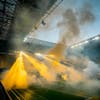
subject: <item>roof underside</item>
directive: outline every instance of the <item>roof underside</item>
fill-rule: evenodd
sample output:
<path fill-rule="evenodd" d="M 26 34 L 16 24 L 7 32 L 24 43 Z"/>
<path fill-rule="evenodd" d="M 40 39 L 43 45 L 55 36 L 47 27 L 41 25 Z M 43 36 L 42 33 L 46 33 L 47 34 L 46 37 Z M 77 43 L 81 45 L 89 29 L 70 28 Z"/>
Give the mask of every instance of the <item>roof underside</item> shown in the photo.
<path fill-rule="evenodd" d="M 35 27 L 35 25 L 40 18 L 46 13 L 57 0 L 0 0 L 0 39 L 6 40 L 5 39 L 9 38 L 10 35 L 12 35 L 11 32 L 16 34 L 17 33 L 25 33 L 25 34 L 29 33 L 29 32 L 34 25 Z M 24 15 L 25 13 L 25 17 Z"/>

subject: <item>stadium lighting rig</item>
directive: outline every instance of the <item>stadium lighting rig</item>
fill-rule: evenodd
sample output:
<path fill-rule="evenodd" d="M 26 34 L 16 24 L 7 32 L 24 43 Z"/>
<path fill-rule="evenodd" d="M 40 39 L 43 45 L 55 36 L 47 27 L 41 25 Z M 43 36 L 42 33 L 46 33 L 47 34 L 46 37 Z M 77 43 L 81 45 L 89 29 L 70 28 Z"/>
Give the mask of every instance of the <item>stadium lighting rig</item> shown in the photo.
<path fill-rule="evenodd" d="M 42 16 L 38 22 L 37 20 L 37 22 L 29 33 L 24 39 L 23 42 L 24 42 L 28 41 L 29 37 L 34 37 L 33 32 L 34 32 L 38 29 L 41 24 L 43 25 L 47 24 L 45 23 L 45 19 L 51 15 L 52 12 L 53 14 L 53 10 L 54 12 L 56 8 L 60 6 L 59 5 L 64 1 L 62 0 L 57 0 L 51 8 L 45 13 L 43 17 Z"/>
<path fill-rule="evenodd" d="M 96 41 L 100 39 L 100 35 L 96 35 L 98 36 L 95 36 L 86 40 L 79 42 L 80 43 L 75 43 L 75 44 L 70 47 L 73 48 L 89 43 L 91 41 Z"/>

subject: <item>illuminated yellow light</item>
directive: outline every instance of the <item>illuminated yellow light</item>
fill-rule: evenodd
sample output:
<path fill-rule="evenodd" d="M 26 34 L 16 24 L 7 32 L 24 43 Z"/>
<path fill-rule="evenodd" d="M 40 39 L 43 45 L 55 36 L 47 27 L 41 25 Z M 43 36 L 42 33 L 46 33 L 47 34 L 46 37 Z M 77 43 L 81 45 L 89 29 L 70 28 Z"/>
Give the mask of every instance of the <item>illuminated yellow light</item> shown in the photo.
<path fill-rule="evenodd" d="M 55 58 L 55 55 L 51 54 L 47 55 L 48 57 Z"/>
<path fill-rule="evenodd" d="M 72 81 L 76 82 L 84 79 L 84 75 L 83 77 L 82 74 L 78 73 L 77 71 L 72 68 L 66 66 L 59 63 L 58 61 L 50 59 L 51 58 L 46 58 L 46 59 L 50 66 L 52 66 L 52 67 L 55 72 L 56 73 L 60 74 L 63 80 L 68 80 L 69 78 L 71 82 Z M 62 73 L 63 73 L 63 74 L 62 75 Z"/>
<path fill-rule="evenodd" d="M 24 67 L 23 57 L 25 57 L 33 66 L 39 73 L 41 77 L 42 77 L 48 81 L 55 81 L 56 79 L 56 75 L 59 74 L 60 74 L 63 80 L 66 80 L 71 79 L 69 80 L 74 81 L 83 80 L 83 76 L 72 68 L 66 67 L 66 66 L 61 64 L 58 60 L 54 60 L 50 58 L 52 57 L 45 56 L 45 61 L 47 61 L 47 63 L 45 64 L 41 62 L 29 55 L 28 55 L 22 51 L 21 52 L 20 50 L 19 55 L 15 62 L 11 68 L 6 74 L 4 77 L 4 79 L 2 81 L 3 84 L 6 89 L 19 88 L 26 88 L 28 86 L 27 79 L 27 74 Z M 37 55 L 42 55 L 39 53 L 34 53 Z M 52 55 L 48 55 L 50 56 L 54 56 L 56 59 L 56 56 Z"/>
<path fill-rule="evenodd" d="M 58 61 L 54 60 L 51 59 L 46 57 L 45 60 L 47 60 L 47 62 L 48 62 L 51 67 L 52 65 L 53 70 L 55 70 L 55 73 L 60 73 L 58 74 L 65 73 L 67 71 L 67 67 L 64 66 L 59 63 Z"/>
<path fill-rule="evenodd" d="M 28 85 L 27 80 L 27 74 L 24 68 L 23 57 L 22 58 L 22 53 L 20 53 L 20 57 L 19 55 L 15 62 L 11 68 L 5 75 L 2 81 L 3 84 L 5 88 L 9 90 L 13 88 L 27 88 Z"/>
<path fill-rule="evenodd" d="M 19 54 L 20 56 L 21 58 L 23 53 L 21 50 Z"/>
<path fill-rule="evenodd" d="M 62 79 L 66 81 L 67 80 L 67 76 L 68 75 L 64 74 L 60 77 L 62 77 Z"/>
<path fill-rule="evenodd" d="M 49 71 L 48 67 L 44 64 L 32 57 L 24 53 L 22 54 L 27 58 L 30 63 L 31 61 L 31 63 L 36 70 L 40 73 L 40 77 L 41 76 L 47 80 L 48 81 L 53 81 L 54 79 Z"/>

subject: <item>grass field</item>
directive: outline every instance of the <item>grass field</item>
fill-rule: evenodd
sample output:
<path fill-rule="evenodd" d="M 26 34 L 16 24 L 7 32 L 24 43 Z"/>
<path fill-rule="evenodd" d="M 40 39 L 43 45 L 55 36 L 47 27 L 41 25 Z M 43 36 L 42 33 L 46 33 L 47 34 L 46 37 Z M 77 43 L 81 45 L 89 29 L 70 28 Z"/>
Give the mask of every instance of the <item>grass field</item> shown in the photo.
<path fill-rule="evenodd" d="M 9 91 L 9 95 L 12 96 L 10 97 L 14 99 L 12 100 L 18 100 L 16 99 L 25 100 L 85 100 L 86 98 L 85 97 L 77 96 L 65 93 L 61 92 L 51 89 L 44 88 L 31 86 L 27 89 L 23 90 L 24 89 L 16 90 Z"/>

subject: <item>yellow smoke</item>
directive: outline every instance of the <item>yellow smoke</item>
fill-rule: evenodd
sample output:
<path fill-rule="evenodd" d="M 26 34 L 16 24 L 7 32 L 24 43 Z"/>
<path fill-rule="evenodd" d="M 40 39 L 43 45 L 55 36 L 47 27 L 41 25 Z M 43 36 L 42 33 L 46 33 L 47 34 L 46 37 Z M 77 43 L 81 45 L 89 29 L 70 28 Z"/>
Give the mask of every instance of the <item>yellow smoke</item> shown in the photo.
<path fill-rule="evenodd" d="M 14 88 L 26 88 L 28 84 L 27 83 L 27 74 L 24 68 L 24 66 L 22 54 L 20 54 L 11 68 L 5 75 L 2 81 L 3 84 L 5 88 L 9 90 L 9 89 Z"/>
<path fill-rule="evenodd" d="M 66 81 L 76 82 L 79 81 L 83 80 L 83 76 L 75 70 L 74 69 L 67 66 L 61 64 L 58 60 L 54 60 L 50 58 L 45 56 L 44 58 L 47 63 L 48 61 L 48 65 L 44 64 L 44 63 L 39 61 L 31 56 L 25 53 L 22 53 L 22 51 L 11 68 L 5 75 L 2 81 L 3 84 L 5 88 L 9 90 L 9 89 L 16 88 L 27 88 L 28 84 L 27 78 L 28 76 L 24 68 L 23 56 L 24 57 L 25 57 L 27 61 L 31 63 L 33 66 L 35 70 L 39 72 L 40 76 L 47 80 L 49 82 L 51 82 L 56 81 L 57 75 L 61 75 L 61 78 Z M 32 80 L 34 80 L 33 78 Z"/>
<path fill-rule="evenodd" d="M 65 48 L 66 48 L 64 44 L 60 43 L 58 43 L 55 47 L 51 49 L 48 53 L 49 56 L 54 58 L 58 60 L 62 59 L 63 57 Z"/>
<path fill-rule="evenodd" d="M 22 54 L 26 57 L 28 61 L 32 63 L 34 68 L 40 73 L 40 77 L 41 76 L 47 80 L 48 81 L 54 81 L 55 79 L 49 71 L 48 67 L 44 64 L 34 58 L 30 56 L 25 53 Z"/>
<path fill-rule="evenodd" d="M 58 61 L 50 59 L 51 58 L 45 57 L 45 59 L 48 63 L 54 70 L 56 74 L 60 74 L 62 79 L 64 80 L 68 80 L 68 81 L 76 83 L 77 82 L 84 80 L 84 76 L 80 73 L 71 67 L 66 66 L 59 63 Z"/>

